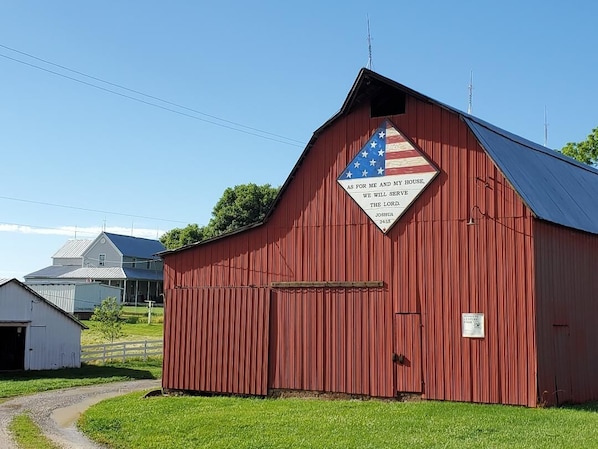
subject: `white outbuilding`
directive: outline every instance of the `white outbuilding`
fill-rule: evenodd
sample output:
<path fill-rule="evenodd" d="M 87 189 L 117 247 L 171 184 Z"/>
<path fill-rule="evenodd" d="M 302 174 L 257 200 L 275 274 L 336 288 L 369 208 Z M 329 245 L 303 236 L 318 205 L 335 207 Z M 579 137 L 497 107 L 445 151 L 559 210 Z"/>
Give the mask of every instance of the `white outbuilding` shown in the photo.
<path fill-rule="evenodd" d="M 96 307 L 99 307 L 104 299 L 111 297 L 116 298 L 120 303 L 121 293 L 121 289 L 114 286 L 110 286 L 96 282 L 87 282 L 83 283 L 26 283 L 27 286 L 57 306 L 80 319 L 89 319 L 93 313 Z"/>
<path fill-rule="evenodd" d="M 70 367 L 80 367 L 81 341 L 81 330 L 88 328 L 73 316 L 50 302 L 17 279 L 0 279 L 0 370 L 37 370 L 54 369 Z"/>

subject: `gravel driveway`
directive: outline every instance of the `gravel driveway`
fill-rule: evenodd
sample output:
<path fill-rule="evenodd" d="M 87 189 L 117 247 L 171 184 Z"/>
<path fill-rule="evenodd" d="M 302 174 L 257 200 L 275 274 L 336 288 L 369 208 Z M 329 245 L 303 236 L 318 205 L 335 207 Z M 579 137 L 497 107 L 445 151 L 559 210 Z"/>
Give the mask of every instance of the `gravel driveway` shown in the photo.
<path fill-rule="evenodd" d="M 76 422 L 81 413 L 90 406 L 105 399 L 140 390 L 150 390 L 160 388 L 161 380 L 137 380 L 49 391 L 15 398 L 0 404 L 0 448 L 5 449 L 18 449 L 11 437 L 7 428 L 14 416 L 28 411 L 34 421 L 45 435 L 64 449 L 99 449 L 104 447 L 90 441 L 76 429 Z"/>

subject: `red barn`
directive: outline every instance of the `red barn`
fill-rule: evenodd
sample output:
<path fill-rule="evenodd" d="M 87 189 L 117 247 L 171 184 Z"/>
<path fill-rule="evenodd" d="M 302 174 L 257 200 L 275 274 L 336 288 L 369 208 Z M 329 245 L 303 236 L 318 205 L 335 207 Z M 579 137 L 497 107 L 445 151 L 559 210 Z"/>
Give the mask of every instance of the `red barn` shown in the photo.
<path fill-rule="evenodd" d="M 393 398 L 409 392 L 430 399 L 532 406 L 598 400 L 598 280 L 594 263 L 598 255 L 598 171 L 443 104 L 368 70 L 362 69 L 339 112 L 315 132 L 263 223 L 208 241 L 164 253 L 165 333 L 163 387 L 170 390 L 265 395 L 277 390 L 300 390 Z"/>

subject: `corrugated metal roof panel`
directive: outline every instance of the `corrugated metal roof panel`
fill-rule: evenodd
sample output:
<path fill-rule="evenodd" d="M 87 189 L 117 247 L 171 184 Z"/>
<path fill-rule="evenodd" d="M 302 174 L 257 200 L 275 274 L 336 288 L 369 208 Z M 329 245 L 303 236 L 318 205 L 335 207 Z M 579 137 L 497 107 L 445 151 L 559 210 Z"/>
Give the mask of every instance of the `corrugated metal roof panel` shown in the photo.
<path fill-rule="evenodd" d="M 83 253 L 89 246 L 94 240 L 85 240 L 79 239 L 77 240 L 69 240 L 51 257 L 56 258 L 69 258 L 82 257 Z"/>
<path fill-rule="evenodd" d="M 77 269 L 77 267 L 71 266 L 64 266 L 55 265 L 49 266 L 34 272 L 28 274 L 23 277 L 27 280 L 33 278 L 58 278 L 64 274 Z"/>
<path fill-rule="evenodd" d="M 126 277 L 122 268 L 118 267 L 82 267 L 63 274 L 59 276 L 59 278 L 80 279 L 123 279 Z"/>
<path fill-rule="evenodd" d="M 573 160 L 554 151 L 519 137 L 479 120 L 463 116 L 464 120 L 487 152 L 527 205 L 538 218 L 561 225 L 598 235 L 598 170 Z"/>
<path fill-rule="evenodd" d="M 127 279 L 149 280 L 156 281 L 162 281 L 163 277 L 163 271 L 161 270 L 155 271 L 142 269 L 128 268 L 123 268 L 124 273 Z"/>
<path fill-rule="evenodd" d="M 162 245 L 160 241 L 156 240 L 134 237 L 108 233 L 104 233 L 112 242 L 122 254 L 124 256 L 136 257 L 149 259 L 154 258 L 156 254 L 165 251 L 166 248 Z"/>
<path fill-rule="evenodd" d="M 100 268 L 86 267 L 83 268 L 70 266 L 50 266 L 29 274 L 24 277 L 29 280 L 37 278 L 54 279 L 124 279 L 125 275 L 122 268 L 118 267 L 104 267 Z"/>
<path fill-rule="evenodd" d="M 156 271 L 140 269 L 113 267 L 83 267 L 61 266 L 50 266 L 25 276 L 26 280 L 41 279 L 112 279 L 117 280 L 128 279 L 161 281 L 163 277 L 162 271 Z"/>

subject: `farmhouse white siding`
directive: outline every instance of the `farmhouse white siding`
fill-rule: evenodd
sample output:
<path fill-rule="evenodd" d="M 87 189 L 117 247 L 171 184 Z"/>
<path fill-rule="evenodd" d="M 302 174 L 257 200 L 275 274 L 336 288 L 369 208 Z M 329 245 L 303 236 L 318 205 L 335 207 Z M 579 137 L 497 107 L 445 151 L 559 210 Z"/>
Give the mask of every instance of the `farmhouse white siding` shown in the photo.
<path fill-rule="evenodd" d="M 111 241 L 110 239 L 106 238 L 101 234 L 87 249 L 84 254 L 84 266 L 89 267 L 122 267 L 122 255 Z M 103 261 L 100 259 L 103 254 Z"/>
<path fill-rule="evenodd" d="M 80 367 L 80 357 L 81 347 L 80 343 L 81 331 L 85 328 L 83 324 L 14 278 L 13 280 L 0 281 L 0 325 L 4 328 L 11 328 L 20 335 L 25 334 L 23 369 L 28 370 L 56 369 L 66 367 Z"/>

